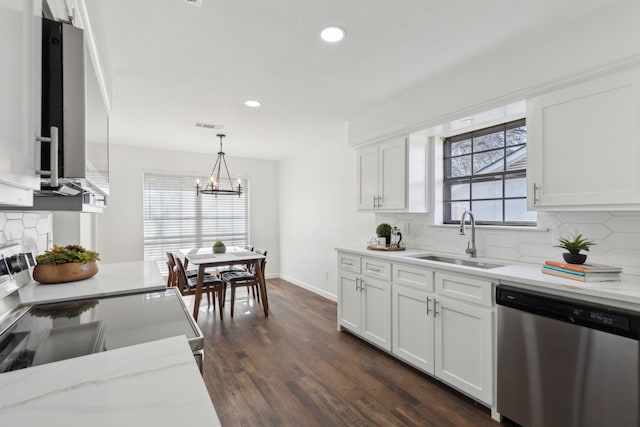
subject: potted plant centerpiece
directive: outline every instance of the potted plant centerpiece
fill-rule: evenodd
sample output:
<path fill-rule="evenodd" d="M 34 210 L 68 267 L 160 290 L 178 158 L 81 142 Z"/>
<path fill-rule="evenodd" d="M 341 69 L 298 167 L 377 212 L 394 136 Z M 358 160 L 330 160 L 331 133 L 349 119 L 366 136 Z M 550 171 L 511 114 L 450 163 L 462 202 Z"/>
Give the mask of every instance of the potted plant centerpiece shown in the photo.
<path fill-rule="evenodd" d="M 559 238 L 560 244 L 556 246 L 564 249 L 568 252 L 562 254 L 565 261 L 571 264 L 582 264 L 587 260 L 587 255 L 579 252 L 584 251 L 588 252 L 591 246 L 596 245 L 592 240 L 585 238 L 580 234 L 575 235 L 571 234 L 569 238 Z"/>
<path fill-rule="evenodd" d="M 377 226 L 376 233 L 378 237 L 384 237 L 385 239 L 386 246 L 389 247 L 392 228 L 390 225 L 385 223 L 382 223 Z"/>
<path fill-rule="evenodd" d="M 224 244 L 221 240 L 220 241 L 219 239 L 215 241 L 213 245 L 213 253 L 224 253 L 226 252 L 226 248 Z"/>
<path fill-rule="evenodd" d="M 53 248 L 36 257 L 37 264 L 34 268 L 33 273 L 33 279 L 43 284 L 59 283 L 63 283 L 87 279 L 95 275 L 98 271 L 98 267 L 97 263 L 100 259 L 98 252 L 87 250 L 79 245 L 70 245 L 62 247 L 55 244 Z"/>

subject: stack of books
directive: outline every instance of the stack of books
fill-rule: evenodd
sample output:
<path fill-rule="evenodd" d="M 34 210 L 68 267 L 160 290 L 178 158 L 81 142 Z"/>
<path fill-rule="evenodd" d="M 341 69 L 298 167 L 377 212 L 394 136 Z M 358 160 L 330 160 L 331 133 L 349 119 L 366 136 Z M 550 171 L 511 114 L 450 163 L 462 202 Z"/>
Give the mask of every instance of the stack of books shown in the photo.
<path fill-rule="evenodd" d="M 583 264 L 579 265 L 573 264 L 569 264 L 553 261 L 545 261 L 542 270 L 543 273 L 551 275 L 570 279 L 585 282 L 594 282 L 617 281 L 621 280 L 620 275 L 623 268 L 608 265 L 592 264 Z"/>

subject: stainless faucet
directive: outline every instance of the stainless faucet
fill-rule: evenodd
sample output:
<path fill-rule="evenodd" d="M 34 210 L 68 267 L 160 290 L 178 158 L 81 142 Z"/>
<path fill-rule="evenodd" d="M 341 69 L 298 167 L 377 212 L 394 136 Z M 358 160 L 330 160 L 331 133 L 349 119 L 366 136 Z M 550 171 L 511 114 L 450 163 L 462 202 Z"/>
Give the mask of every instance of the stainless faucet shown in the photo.
<path fill-rule="evenodd" d="M 468 214 L 470 218 L 471 230 L 472 230 L 471 239 L 465 251 L 468 255 L 469 253 L 471 257 L 477 257 L 477 252 L 475 242 L 475 221 L 473 213 L 469 210 L 465 210 L 462 215 L 460 222 L 460 235 L 466 235 L 465 230 L 465 218 Z"/>

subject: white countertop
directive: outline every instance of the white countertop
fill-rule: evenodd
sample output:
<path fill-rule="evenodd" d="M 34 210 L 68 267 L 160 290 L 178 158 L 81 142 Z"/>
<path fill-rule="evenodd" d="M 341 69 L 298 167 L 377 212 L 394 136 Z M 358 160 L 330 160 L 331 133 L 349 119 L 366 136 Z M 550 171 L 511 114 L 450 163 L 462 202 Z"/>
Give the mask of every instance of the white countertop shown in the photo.
<path fill-rule="evenodd" d="M 597 303 L 610 304 L 617 307 L 640 311 L 640 276 L 621 276 L 622 280 L 613 282 L 583 282 L 546 275 L 541 272 L 542 265 L 528 264 L 509 264 L 503 260 L 498 260 L 482 258 L 471 258 L 455 254 L 443 253 L 419 249 L 407 249 L 403 251 L 386 252 L 357 248 L 335 248 L 339 251 L 370 257 L 385 259 L 391 262 L 399 262 L 423 266 L 438 271 L 446 271 L 489 278 L 502 283 L 512 283 L 525 288 L 570 297 L 575 297 Z M 413 258 L 414 255 L 431 254 L 455 258 L 475 260 L 488 263 L 505 265 L 497 268 L 486 269 L 471 267 Z"/>
<path fill-rule="evenodd" d="M 172 427 L 182 425 L 193 427 L 221 426 L 185 336 L 171 338 L 0 374 L 0 419 L 5 426 L 90 426 L 94 427 L 111 426 L 135 426 Z"/>
<path fill-rule="evenodd" d="M 99 263 L 99 270 L 97 274 L 89 279 L 73 282 L 57 284 L 42 284 L 34 281 L 19 289 L 19 295 L 22 304 L 28 304 L 58 302 L 84 298 L 90 298 L 143 291 L 162 290 L 166 288 L 166 284 L 156 263 L 152 261 L 136 261 L 130 262 L 107 264 Z"/>

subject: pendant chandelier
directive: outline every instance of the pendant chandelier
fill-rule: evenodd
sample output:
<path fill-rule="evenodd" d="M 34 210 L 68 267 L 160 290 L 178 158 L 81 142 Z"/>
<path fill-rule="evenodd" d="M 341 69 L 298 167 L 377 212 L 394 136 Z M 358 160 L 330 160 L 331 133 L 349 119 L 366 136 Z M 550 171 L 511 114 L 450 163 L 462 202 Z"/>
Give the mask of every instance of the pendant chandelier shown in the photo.
<path fill-rule="evenodd" d="M 201 193 L 206 194 L 219 195 L 236 195 L 240 196 L 242 192 L 241 180 L 239 178 L 235 187 L 234 186 L 230 176 L 225 158 L 225 154 L 222 150 L 222 141 L 226 134 L 217 134 L 216 136 L 220 138 L 220 147 L 217 159 L 212 170 L 207 184 L 203 189 L 200 179 L 196 179 L 196 189 L 198 197 Z M 228 187 L 222 188 L 221 174 L 223 165 L 226 174 L 226 178 L 228 182 Z M 222 178 L 224 181 L 225 177 L 223 174 Z"/>

